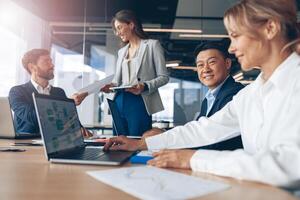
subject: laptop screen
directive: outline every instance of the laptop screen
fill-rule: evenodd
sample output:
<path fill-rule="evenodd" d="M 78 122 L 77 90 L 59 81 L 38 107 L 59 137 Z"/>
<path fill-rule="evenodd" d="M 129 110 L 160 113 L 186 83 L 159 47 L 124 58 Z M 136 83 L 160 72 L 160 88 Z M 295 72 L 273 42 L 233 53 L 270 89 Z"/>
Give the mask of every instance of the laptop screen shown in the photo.
<path fill-rule="evenodd" d="M 107 99 L 108 105 L 109 105 L 109 109 L 110 109 L 113 120 L 113 124 L 116 131 L 117 135 L 124 134 L 128 134 L 121 120 L 121 116 L 118 109 L 116 104 L 113 100 Z"/>
<path fill-rule="evenodd" d="M 35 95 L 35 98 L 37 113 L 39 117 L 40 128 L 43 138 L 48 155 L 49 154 L 82 146 L 84 145 L 84 141 L 82 135 L 81 135 L 79 119 L 78 117 L 76 108 L 73 100 L 67 99 L 63 100 L 45 95 Z"/>
<path fill-rule="evenodd" d="M 15 128 L 14 130 L 12 115 L 9 103 L 8 97 L 0 97 L 0 111 L 1 109 L 0 116 L 0 137 L 3 138 L 15 138 Z"/>
<path fill-rule="evenodd" d="M 18 128 L 18 126 L 14 126 L 13 115 L 14 113 L 10 106 L 9 99 L 8 97 L 0 97 L 0 111 L 1 109 L 0 116 L 0 138 L 24 138 L 35 138 L 40 136 L 39 132 L 35 133 L 25 132 L 26 131 L 17 130 Z"/>

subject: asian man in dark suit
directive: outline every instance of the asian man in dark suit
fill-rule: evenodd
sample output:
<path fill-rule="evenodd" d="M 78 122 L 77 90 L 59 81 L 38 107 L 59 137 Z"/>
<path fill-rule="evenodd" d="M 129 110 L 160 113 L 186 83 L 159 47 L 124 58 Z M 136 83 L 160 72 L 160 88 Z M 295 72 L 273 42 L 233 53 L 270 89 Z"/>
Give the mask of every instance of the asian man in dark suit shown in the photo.
<path fill-rule="evenodd" d="M 22 133 L 22 132 L 29 133 L 39 133 L 39 128 L 33 102 L 32 93 L 37 93 L 56 96 L 64 98 L 68 98 L 67 97 L 63 89 L 50 85 L 48 82 L 54 78 L 54 66 L 51 59 L 49 51 L 45 49 L 34 49 L 29 51 L 23 56 L 22 63 L 24 67 L 31 77 L 30 81 L 26 83 L 21 85 L 15 86 L 10 90 L 9 95 L 9 99 L 12 109 L 14 113 L 14 125 L 17 132 Z M 76 105 L 80 104 L 82 100 L 87 94 L 75 94 L 71 97 L 74 99 Z M 82 131 L 84 136 L 87 136 L 89 133 L 84 129 Z"/>
<path fill-rule="evenodd" d="M 218 111 L 226 105 L 230 100 L 231 102 L 233 96 L 237 93 L 244 87 L 242 84 L 235 82 L 233 78 L 229 74 L 231 66 L 231 60 L 227 51 L 225 47 L 215 42 L 205 42 L 197 46 L 195 50 L 196 63 L 197 67 L 197 71 L 199 80 L 209 89 L 201 105 L 201 109 L 200 113 L 197 117 L 197 120 L 203 116 L 209 117 Z M 241 137 L 237 135 L 237 137 L 214 144 L 203 147 L 200 149 L 228 150 L 232 150 L 240 148 L 243 148 Z M 144 133 L 143 137 L 147 137 L 153 135 L 158 134 L 163 132 L 163 130 L 155 128 Z"/>

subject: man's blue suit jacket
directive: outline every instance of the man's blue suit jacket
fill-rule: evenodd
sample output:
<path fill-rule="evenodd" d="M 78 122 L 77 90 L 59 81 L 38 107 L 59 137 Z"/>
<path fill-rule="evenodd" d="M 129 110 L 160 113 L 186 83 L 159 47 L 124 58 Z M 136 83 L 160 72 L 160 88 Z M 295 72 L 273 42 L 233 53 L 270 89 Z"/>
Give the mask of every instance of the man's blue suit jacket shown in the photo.
<path fill-rule="evenodd" d="M 20 133 L 24 132 L 29 133 L 39 133 L 39 128 L 37 118 L 35 111 L 33 100 L 32 93 L 38 93 L 38 92 L 34 87 L 31 82 L 32 81 L 30 81 L 26 83 L 21 85 L 15 86 L 10 90 L 9 95 L 9 100 L 11 107 L 14 112 L 14 124 L 16 131 Z M 67 98 L 65 93 L 63 89 L 56 87 L 51 86 L 50 95 L 66 98 Z"/>
<path fill-rule="evenodd" d="M 239 92 L 244 86 L 240 83 L 234 81 L 234 79 L 230 76 L 229 76 L 220 89 L 217 95 L 213 105 L 210 111 L 207 116 L 208 117 L 209 117 L 215 113 L 223 108 L 226 104 L 232 100 L 233 96 Z M 231 139 L 221 142 L 203 147 L 200 148 L 203 149 L 224 150 L 232 150 L 240 148 L 243 148 L 241 137 L 242 136 L 238 136 Z M 197 120 L 201 117 L 206 115 L 207 108 L 207 104 L 206 99 L 204 99 L 201 106 L 201 111 L 197 119 Z"/>

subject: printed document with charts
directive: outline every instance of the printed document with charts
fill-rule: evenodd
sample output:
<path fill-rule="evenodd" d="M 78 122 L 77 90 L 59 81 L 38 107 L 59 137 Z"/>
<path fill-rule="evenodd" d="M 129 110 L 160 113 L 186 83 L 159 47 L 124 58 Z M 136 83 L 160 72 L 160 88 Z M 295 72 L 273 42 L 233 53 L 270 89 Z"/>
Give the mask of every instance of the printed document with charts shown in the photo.
<path fill-rule="evenodd" d="M 222 183 L 203 179 L 167 170 L 149 166 L 144 166 L 140 167 L 132 167 L 98 171 L 92 171 L 86 172 L 91 176 L 96 179 L 121 190 L 141 199 L 186 199 L 193 198 L 209 194 L 209 193 L 218 192 L 229 188 L 230 186 Z"/>

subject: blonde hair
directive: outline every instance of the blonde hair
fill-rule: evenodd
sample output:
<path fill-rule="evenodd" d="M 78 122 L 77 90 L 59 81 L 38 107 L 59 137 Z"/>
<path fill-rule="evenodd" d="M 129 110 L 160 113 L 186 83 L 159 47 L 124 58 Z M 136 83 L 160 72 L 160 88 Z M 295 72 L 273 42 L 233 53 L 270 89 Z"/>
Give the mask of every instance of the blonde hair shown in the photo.
<path fill-rule="evenodd" d="M 242 0 L 230 8 L 225 12 L 224 17 L 225 27 L 232 22 L 236 24 L 236 26 L 240 31 L 248 33 L 251 36 L 256 37 L 259 35 L 257 30 L 271 19 L 275 19 L 280 23 L 282 36 L 284 37 L 287 42 L 286 46 L 282 49 L 290 48 L 300 54 L 300 28 L 298 23 L 297 25 L 297 13 L 296 4 L 294 0 Z"/>

